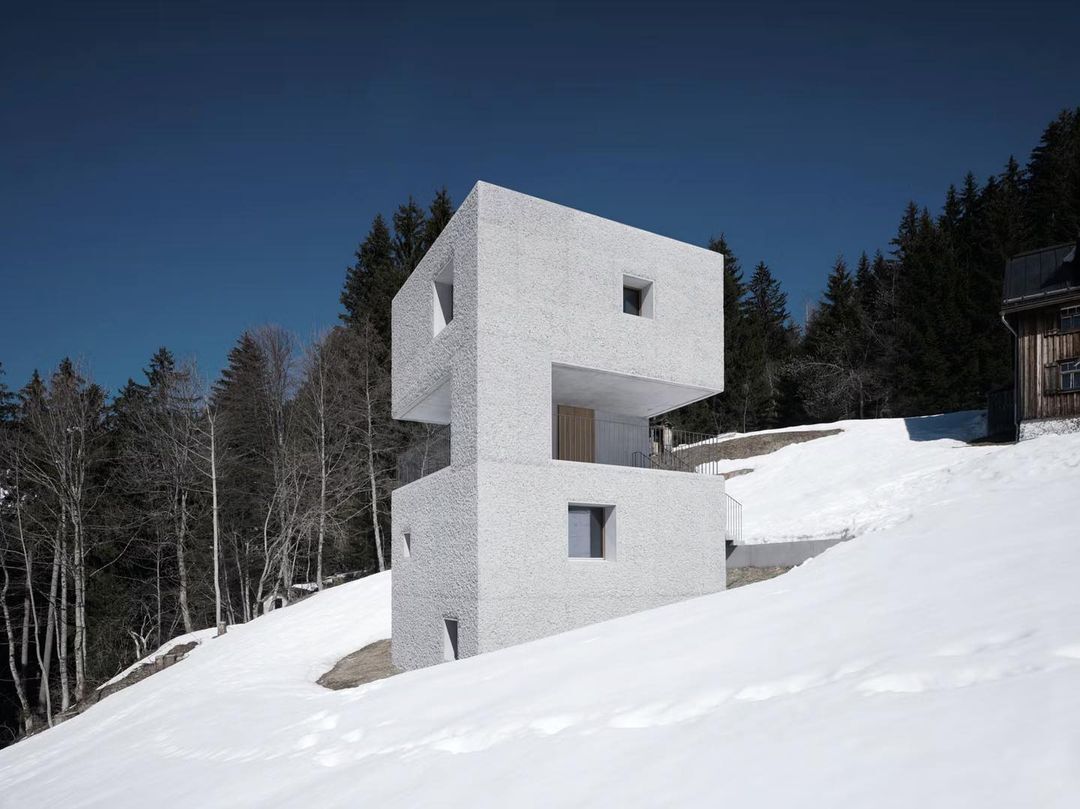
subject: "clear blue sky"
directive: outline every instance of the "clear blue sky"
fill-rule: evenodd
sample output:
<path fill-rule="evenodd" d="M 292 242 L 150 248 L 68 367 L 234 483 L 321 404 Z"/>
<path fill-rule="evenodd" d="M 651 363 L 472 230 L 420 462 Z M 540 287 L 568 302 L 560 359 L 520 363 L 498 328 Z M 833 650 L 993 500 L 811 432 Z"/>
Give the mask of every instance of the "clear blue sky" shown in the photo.
<path fill-rule="evenodd" d="M 261 2 L 5 3 L 0 22 L 0 355 L 10 388 L 21 387 L 33 368 L 50 369 L 66 354 L 82 358 L 98 380 L 113 390 L 139 371 L 160 344 L 214 372 L 243 328 L 273 321 L 306 335 L 335 321 L 344 271 L 373 216 L 413 194 L 426 205 L 436 187 L 446 184 L 456 203 L 479 178 L 697 244 L 725 231 L 746 268 L 764 259 L 782 280 L 796 312 L 818 295 L 835 254 L 886 248 L 908 199 L 937 208 L 948 183 L 997 172 L 1011 152 L 1023 161 L 1047 122 L 1063 107 L 1080 105 L 1080 3 L 1022 3 L 796 3 L 520 4 Z"/>

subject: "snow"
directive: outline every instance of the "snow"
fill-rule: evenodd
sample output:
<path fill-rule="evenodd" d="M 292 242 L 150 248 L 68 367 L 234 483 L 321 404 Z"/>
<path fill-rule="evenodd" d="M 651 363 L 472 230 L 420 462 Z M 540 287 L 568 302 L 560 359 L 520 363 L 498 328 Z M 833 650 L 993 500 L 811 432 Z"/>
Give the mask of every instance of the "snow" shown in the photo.
<path fill-rule="evenodd" d="M 996 448 L 967 445 L 966 441 L 985 434 L 983 411 L 971 411 L 931 417 L 853 421 L 795 427 L 770 432 L 841 429 L 840 433 L 785 447 L 771 454 L 749 459 L 719 461 L 715 465 L 720 472 L 751 468 L 754 472 L 728 479 L 727 492 L 743 504 L 743 543 L 753 543 L 848 537 L 896 526 L 945 496 L 943 485 L 955 474 L 967 474 Z"/>
<path fill-rule="evenodd" d="M 914 433 L 897 422 L 845 426 L 845 433 L 745 461 L 759 471 L 744 477 L 746 512 L 792 534 L 817 535 L 821 518 L 866 532 L 777 579 L 616 620 L 518 647 L 337 692 L 313 684 L 339 657 L 389 633 L 389 574 L 335 587 L 201 644 L 184 661 L 116 694 L 55 729 L 0 752 L 0 806 L 405 806 L 705 806 L 956 807 L 1075 807 L 1080 788 L 1080 529 L 1076 521 L 1080 436 L 1044 436 L 1017 446 L 966 447 L 953 438 L 962 416 L 926 420 Z M 760 473 L 789 488 L 749 483 Z M 787 463 L 806 463 L 808 469 L 781 471 Z M 796 510 L 813 505 L 801 524 Z M 892 466 L 893 489 L 883 485 Z"/>

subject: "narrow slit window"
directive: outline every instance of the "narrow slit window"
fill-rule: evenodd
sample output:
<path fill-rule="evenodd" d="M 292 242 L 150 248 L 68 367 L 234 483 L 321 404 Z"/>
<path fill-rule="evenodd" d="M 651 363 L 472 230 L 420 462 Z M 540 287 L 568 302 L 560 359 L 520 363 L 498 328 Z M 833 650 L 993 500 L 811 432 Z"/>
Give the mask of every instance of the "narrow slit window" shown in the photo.
<path fill-rule="evenodd" d="M 454 318 L 454 265 L 451 257 L 436 276 L 434 280 L 433 301 L 434 305 L 433 318 L 434 335 L 438 335 Z"/>
<path fill-rule="evenodd" d="M 444 626 L 443 646 L 444 658 L 447 662 L 459 659 L 458 620 L 453 618 L 445 618 L 443 622 Z"/>
<path fill-rule="evenodd" d="M 403 535 L 403 554 L 404 558 L 411 558 L 411 532 L 405 532 Z"/>

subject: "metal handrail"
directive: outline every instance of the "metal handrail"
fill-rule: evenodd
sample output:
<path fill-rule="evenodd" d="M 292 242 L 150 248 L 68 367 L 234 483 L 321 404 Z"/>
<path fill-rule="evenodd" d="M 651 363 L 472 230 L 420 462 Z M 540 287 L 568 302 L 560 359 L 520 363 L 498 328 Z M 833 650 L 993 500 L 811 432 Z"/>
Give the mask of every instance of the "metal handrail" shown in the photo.
<path fill-rule="evenodd" d="M 724 492 L 725 532 L 727 541 L 737 545 L 742 543 L 742 504 L 726 492 Z"/>
<path fill-rule="evenodd" d="M 722 474 L 716 446 L 727 438 L 676 429 L 663 425 L 651 425 L 644 419 L 638 421 L 606 419 L 560 413 L 555 417 L 552 453 L 554 459 L 646 468 L 661 469 L 717 475 Z"/>

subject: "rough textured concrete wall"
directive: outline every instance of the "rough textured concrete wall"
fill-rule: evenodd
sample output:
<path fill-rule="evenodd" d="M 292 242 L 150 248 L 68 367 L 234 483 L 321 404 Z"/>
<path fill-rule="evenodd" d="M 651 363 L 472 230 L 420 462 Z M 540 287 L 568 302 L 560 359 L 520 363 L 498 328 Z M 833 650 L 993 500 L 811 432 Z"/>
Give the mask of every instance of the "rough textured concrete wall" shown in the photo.
<path fill-rule="evenodd" d="M 477 220 L 477 195 L 475 189 L 466 199 L 446 228 L 395 297 L 393 303 L 392 350 L 392 412 L 399 419 L 449 377 L 451 386 L 452 442 L 453 464 L 469 463 L 475 458 L 476 406 Z M 435 299 L 434 279 L 448 261 L 454 264 L 454 318 L 438 335 L 433 335 L 433 315 Z"/>
<path fill-rule="evenodd" d="M 477 294 L 476 231 L 477 197 L 473 191 L 393 301 L 392 410 L 398 418 L 450 378 L 451 466 L 394 491 L 392 499 L 392 660 L 397 667 L 408 670 L 443 662 L 443 619 L 450 616 L 459 620 L 459 652 L 464 656 L 478 653 L 477 641 L 476 452 L 476 298 Z M 454 318 L 438 335 L 434 335 L 434 279 L 450 259 L 454 264 Z M 412 554 L 404 559 L 403 533 L 412 534 Z"/>
<path fill-rule="evenodd" d="M 482 461 L 478 466 L 479 514 L 480 651 L 488 651 L 595 622 L 724 589 L 726 580 L 722 477 L 550 460 L 540 465 L 501 464 Z M 614 506 L 615 559 L 572 559 L 568 557 L 567 508 L 570 503 Z"/>
<path fill-rule="evenodd" d="M 840 539 L 812 540 L 753 544 L 736 546 L 727 558 L 727 566 L 731 568 L 754 567 L 785 567 L 796 566 L 834 546 L 848 540 Z"/>
<path fill-rule="evenodd" d="M 723 389 L 723 259 L 719 254 L 481 182 L 477 188 L 479 203 L 478 261 L 480 265 L 477 347 L 478 420 L 484 427 L 479 438 L 479 458 L 529 463 L 548 459 L 550 452 L 551 365 L 556 363 L 656 379 L 711 391 Z M 623 275 L 653 280 L 654 314 L 652 319 L 622 314 Z"/>
<path fill-rule="evenodd" d="M 1026 440 L 1048 434 L 1066 434 L 1080 432 L 1080 418 L 1065 418 L 1059 419 L 1028 420 L 1021 422 L 1019 432 L 1019 440 Z"/>
<path fill-rule="evenodd" d="M 413 669 L 443 662 L 443 618 L 452 617 L 459 621 L 459 650 L 462 657 L 478 653 L 478 576 L 476 546 L 477 524 L 477 489 L 476 466 L 470 465 L 459 469 L 447 468 L 394 491 L 392 506 L 392 661 L 400 669 Z M 405 559 L 403 534 L 411 534 L 411 554 Z"/>
<path fill-rule="evenodd" d="M 723 479 L 682 473 L 552 461 L 552 363 L 654 379 L 685 387 L 690 399 L 723 389 L 723 258 L 717 254 L 483 183 L 476 187 L 393 302 L 393 413 L 405 417 L 449 378 L 452 467 L 397 490 L 393 497 L 393 660 L 404 669 L 442 661 L 442 618 L 457 617 L 461 655 L 472 654 L 724 588 Z M 616 543 L 614 560 L 570 560 L 567 548 L 567 504 L 588 503 L 615 507 Z M 434 281 L 451 257 L 454 263 L 454 321 L 433 335 Z M 623 275 L 652 280 L 652 319 L 622 314 Z M 402 533 L 412 533 L 413 553 L 403 559 Z M 647 413 L 625 410 L 626 416 L 644 421 Z"/>

